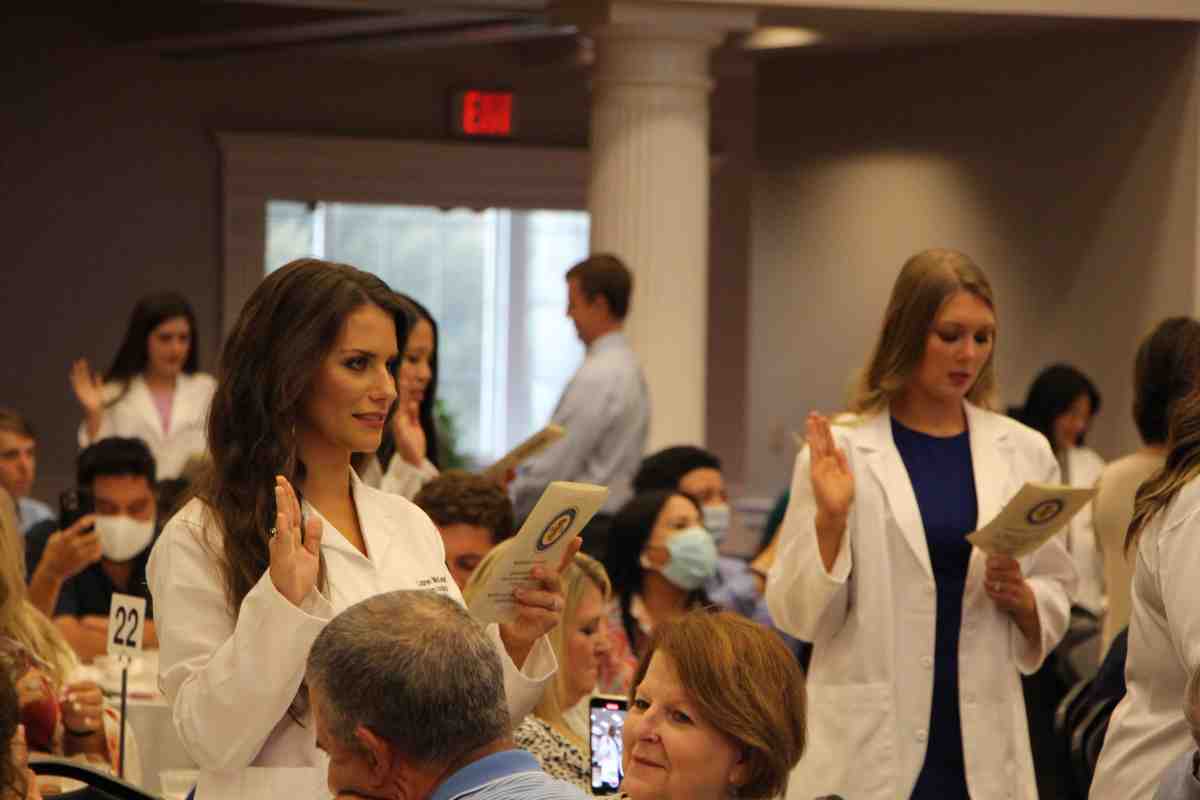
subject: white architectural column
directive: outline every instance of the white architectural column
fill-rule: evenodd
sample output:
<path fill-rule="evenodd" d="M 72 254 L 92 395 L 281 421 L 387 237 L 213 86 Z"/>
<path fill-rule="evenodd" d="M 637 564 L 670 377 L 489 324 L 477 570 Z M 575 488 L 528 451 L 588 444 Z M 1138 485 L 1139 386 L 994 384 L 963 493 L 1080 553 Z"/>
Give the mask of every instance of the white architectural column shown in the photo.
<path fill-rule="evenodd" d="M 640 3 L 611 3 L 587 27 L 596 44 L 592 79 L 591 172 L 588 193 L 592 252 L 610 252 L 623 259 L 634 273 L 634 293 L 625 329 L 646 373 L 652 404 L 649 450 L 673 444 L 705 442 L 710 150 L 709 133 L 710 53 L 730 31 L 753 27 L 754 12 L 666 7 Z"/>

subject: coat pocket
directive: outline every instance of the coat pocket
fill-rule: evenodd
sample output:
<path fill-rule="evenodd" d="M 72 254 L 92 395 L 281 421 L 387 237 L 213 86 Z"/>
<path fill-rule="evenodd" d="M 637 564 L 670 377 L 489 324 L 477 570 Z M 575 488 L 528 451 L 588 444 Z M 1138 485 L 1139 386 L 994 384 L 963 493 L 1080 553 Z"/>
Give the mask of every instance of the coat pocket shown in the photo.
<path fill-rule="evenodd" d="M 879 683 L 839 685 L 810 683 L 808 687 L 809 715 L 808 725 L 809 739 L 807 751 L 793 773 L 787 797 L 806 799 L 828 795 L 838 795 L 855 800 L 893 800 L 904 792 L 896 785 L 897 759 L 895 736 L 895 715 L 891 683 Z"/>

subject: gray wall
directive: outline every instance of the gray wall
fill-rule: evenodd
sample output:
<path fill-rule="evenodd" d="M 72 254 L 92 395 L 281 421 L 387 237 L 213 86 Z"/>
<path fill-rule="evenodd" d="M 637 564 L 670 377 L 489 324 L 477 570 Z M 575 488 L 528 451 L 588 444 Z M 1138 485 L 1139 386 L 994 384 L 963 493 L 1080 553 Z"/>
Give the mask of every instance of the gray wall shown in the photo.
<path fill-rule="evenodd" d="M 446 139 L 446 101 L 451 88 L 469 83 L 509 86 L 518 92 L 522 144 L 586 147 L 588 134 L 587 72 L 552 46 L 482 46 L 449 52 L 325 51 L 264 53 L 223 58 L 167 60 L 143 49 L 113 46 L 77 22 L 46 17 L 8 17 L 0 28 L 0 92 L 6 98 L 0 134 L 4 184 L 0 207 L 12 262 L 3 270 L 4 300 L 0 321 L 6 379 L 0 400 L 27 413 L 41 433 L 39 495 L 49 501 L 72 481 L 78 409 L 66 381 L 70 361 L 84 355 L 102 369 L 113 358 L 135 298 L 149 291 L 175 288 L 191 298 L 199 318 L 202 369 L 215 368 L 221 295 L 219 162 L 213 132 L 228 130 L 427 140 Z M 721 277 L 713 282 L 713 325 L 706 334 L 719 358 L 709 376 L 711 386 L 736 386 L 710 407 L 710 434 L 735 469 L 743 453 L 747 258 L 753 141 L 745 122 L 753 107 L 753 73 L 742 70 L 736 89 L 716 92 L 713 139 L 716 149 L 741 153 L 732 166 L 722 170 L 714 209 L 713 268 Z M 733 235 L 721 234 L 726 217 Z"/>
<path fill-rule="evenodd" d="M 1132 359 L 1139 337 L 1164 315 L 1194 313 L 1197 208 L 1196 33 L 1190 25 L 1113 34 L 1061 34 L 896 52 L 779 58 L 760 64 L 757 125 L 759 163 L 755 181 L 750 296 L 747 485 L 768 494 L 787 484 L 795 451 L 790 438 L 810 409 L 830 411 L 843 407 L 847 384 L 872 347 L 894 276 L 908 255 L 931 246 L 955 247 L 971 254 L 989 275 L 999 299 L 998 361 L 1005 403 L 1019 403 L 1036 371 L 1055 360 L 1072 362 L 1096 380 L 1105 402 L 1089 441 L 1106 457 L 1114 457 L 1138 444 L 1130 416 Z"/>

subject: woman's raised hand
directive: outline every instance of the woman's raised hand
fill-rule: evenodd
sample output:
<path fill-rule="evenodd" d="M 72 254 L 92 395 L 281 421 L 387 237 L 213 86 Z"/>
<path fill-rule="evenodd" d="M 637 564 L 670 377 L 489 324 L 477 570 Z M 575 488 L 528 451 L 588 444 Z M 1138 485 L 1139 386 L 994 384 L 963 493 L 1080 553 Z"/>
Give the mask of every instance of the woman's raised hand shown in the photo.
<path fill-rule="evenodd" d="M 301 506 L 292 486 L 283 476 L 277 476 L 275 489 L 276 511 L 275 527 L 269 534 L 269 549 L 270 557 L 269 572 L 273 583 L 278 591 L 295 606 L 300 607 L 305 597 L 316 587 L 319 574 L 322 527 L 320 519 L 314 516 L 302 524 Z"/>
<path fill-rule="evenodd" d="M 72 388 L 80 405 L 88 416 L 97 415 L 103 410 L 103 379 L 91 369 L 86 359 L 81 358 L 73 362 L 69 377 Z"/>
<path fill-rule="evenodd" d="M 831 521 L 844 521 L 848 514 L 854 497 L 854 479 L 845 453 L 838 448 L 833 437 L 828 419 L 812 411 L 808 417 L 806 427 L 807 440 L 810 450 L 810 473 L 812 486 L 819 516 Z"/>
<path fill-rule="evenodd" d="M 419 468 L 427 457 L 427 439 L 419 417 L 419 404 L 402 400 L 392 419 L 392 427 L 397 451 L 404 461 Z"/>

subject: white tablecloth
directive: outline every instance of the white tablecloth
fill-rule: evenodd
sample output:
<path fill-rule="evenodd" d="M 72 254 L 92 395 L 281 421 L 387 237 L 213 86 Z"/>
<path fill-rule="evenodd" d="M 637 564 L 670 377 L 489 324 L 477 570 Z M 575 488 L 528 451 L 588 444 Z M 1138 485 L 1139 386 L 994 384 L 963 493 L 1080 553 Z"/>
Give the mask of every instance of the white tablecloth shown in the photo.
<path fill-rule="evenodd" d="M 157 651 L 146 651 L 131 668 L 128 684 L 129 696 L 126 711 L 129 727 L 135 737 L 141 764 L 141 779 L 133 781 L 151 794 L 162 795 L 160 774 L 163 770 L 180 769 L 195 769 L 196 765 L 186 752 L 173 726 L 170 708 L 157 689 Z M 101 686 L 113 707 L 120 709 L 120 671 L 101 664 L 82 667 L 75 678 L 95 680 Z"/>

